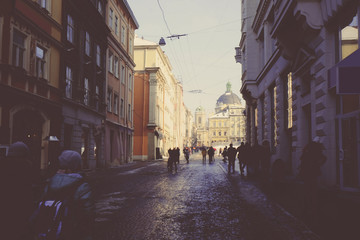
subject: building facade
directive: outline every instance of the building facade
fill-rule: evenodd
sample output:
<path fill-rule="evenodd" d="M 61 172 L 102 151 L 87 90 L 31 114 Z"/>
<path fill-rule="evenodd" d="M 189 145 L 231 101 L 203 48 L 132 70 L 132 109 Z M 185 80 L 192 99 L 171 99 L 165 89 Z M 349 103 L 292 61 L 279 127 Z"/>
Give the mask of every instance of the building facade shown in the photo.
<path fill-rule="evenodd" d="M 107 90 L 106 107 L 105 136 L 104 158 L 107 166 L 114 166 L 132 161 L 133 143 L 133 133 L 134 129 L 133 120 L 134 92 L 134 68 L 135 64 L 134 59 L 134 47 L 135 31 L 138 27 L 137 21 L 131 9 L 126 1 L 120 0 L 109 0 L 107 6 L 107 24 L 110 30 L 108 38 L 107 63 L 106 92 Z"/>
<path fill-rule="evenodd" d="M 182 147 L 184 139 L 181 123 L 185 117 L 185 111 L 183 108 L 183 92 L 181 84 L 177 81 L 172 72 L 170 62 L 158 44 L 136 37 L 134 47 L 134 56 L 136 65 L 135 70 L 135 85 L 136 85 L 134 97 L 134 159 L 143 160 L 148 160 L 158 159 L 167 154 L 167 149 L 175 147 Z"/>
<path fill-rule="evenodd" d="M 210 142 L 209 141 L 209 133 L 207 115 L 205 109 L 201 106 L 200 106 L 196 108 L 195 113 L 195 128 L 196 134 L 195 145 L 196 147 L 209 146 Z"/>
<path fill-rule="evenodd" d="M 24 141 L 29 147 L 33 167 L 34 177 L 40 177 L 40 171 L 48 167 L 50 158 L 49 136 L 59 136 L 61 127 L 61 93 L 60 88 L 61 84 L 60 73 L 62 46 L 61 42 L 62 30 L 62 0 L 54 1 L 50 5 L 50 1 L 10 0 L 5 0 L 1 2 L 0 13 L 0 145 L 9 145 L 17 141 Z"/>
<path fill-rule="evenodd" d="M 296 176 L 303 147 L 316 136 L 320 137 L 327 159 L 323 166 L 320 181 L 323 185 L 343 189 L 359 190 L 360 185 L 359 138 L 359 95 L 360 91 L 356 72 L 359 68 L 358 32 L 359 1 L 334 0 L 330 1 L 256 0 L 258 1 L 242 1 L 242 35 L 235 59 L 242 64 L 242 83 L 241 92 L 246 102 L 247 134 L 246 139 L 253 144 L 267 139 L 271 144 L 272 161 L 279 158 L 284 161 L 289 175 Z"/>
<path fill-rule="evenodd" d="M 240 141 L 245 141 L 245 120 L 244 111 L 245 109 L 241 102 L 241 99 L 237 95 L 232 92 L 231 85 L 228 81 L 226 92 L 218 98 L 214 114 L 210 115 L 209 120 L 208 118 L 209 140 L 210 144 L 214 146 L 221 145 L 227 145 L 231 143 L 238 146 Z"/>
<path fill-rule="evenodd" d="M 84 0 L 76 1 L 64 0 L 62 7 L 62 24 L 63 28 L 62 41 L 64 47 L 61 72 L 62 87 L 63 93 L 63 105 L 62 109 L 63 121 L 61 135 L 61 144 L 64 149 L 69 149 L 74 150 L 80 153 L 82 157 L 82 167 L 91 169 L 104 166 L 104 136 L 105 104 L 106 64 L 107 38 L 109 31 L 105 21 L 106 1 L 88 1 Z"/>

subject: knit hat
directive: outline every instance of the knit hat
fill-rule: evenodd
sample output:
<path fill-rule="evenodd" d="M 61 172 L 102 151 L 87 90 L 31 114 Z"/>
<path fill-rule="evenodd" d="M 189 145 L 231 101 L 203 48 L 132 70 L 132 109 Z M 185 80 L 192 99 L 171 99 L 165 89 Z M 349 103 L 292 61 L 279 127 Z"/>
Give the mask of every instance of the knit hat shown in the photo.
<path fill-rule="evenodd" d="M 79 153 L 75 151 L 69 150 L 64 150 L 58 158 L 59 162 L 59 167 L 60 169 L 64 169 L 79 170 L 81 167 L 81 157 Z"/>
<path fill-rule="evenodd" d="M 27 145 L 24 143 L 19 141 L 10 145 L 9 149 L 8 150 L 7 157 L 29 157 L 29 149 Z"/>

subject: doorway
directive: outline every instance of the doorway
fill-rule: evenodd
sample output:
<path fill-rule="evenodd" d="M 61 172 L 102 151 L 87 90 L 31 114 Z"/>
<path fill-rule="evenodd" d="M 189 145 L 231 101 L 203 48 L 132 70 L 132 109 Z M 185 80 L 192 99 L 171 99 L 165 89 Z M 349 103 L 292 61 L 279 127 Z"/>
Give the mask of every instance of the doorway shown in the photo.
<path fill-rule="evenodd" d="M 340 184 L 341 188 L 346 189 L 355 189 L 360 187 L 360 173 L 359 151 L 360 131 L 360 120 L 359 113 L 356 114 L 346 115 L 346 117 L 341 117 L 339 121 L 339 168 Z"/>

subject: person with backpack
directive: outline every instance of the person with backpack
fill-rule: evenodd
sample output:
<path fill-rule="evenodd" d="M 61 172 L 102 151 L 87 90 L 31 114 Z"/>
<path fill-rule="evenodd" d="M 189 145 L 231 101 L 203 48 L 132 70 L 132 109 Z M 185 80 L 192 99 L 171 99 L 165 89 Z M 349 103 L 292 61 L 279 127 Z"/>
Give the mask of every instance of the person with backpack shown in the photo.
<path fill-rule="evenodd" d="M 74 151 L 66 150 L 61 153 L 58 159 L 59 170 L 54 176 L 48 179 L 40 202 L 31 219 L 31 223 L 33 234 L 35 238 L 42 239 L 81 240 L 85 239 L 88 240 L 92 239 L 91 229 L 94 218 L 93 213 L 92 190 L 89 184 L 85 181 L 83 176 L 79 174 L 81 167 L 81 155 Z"/>

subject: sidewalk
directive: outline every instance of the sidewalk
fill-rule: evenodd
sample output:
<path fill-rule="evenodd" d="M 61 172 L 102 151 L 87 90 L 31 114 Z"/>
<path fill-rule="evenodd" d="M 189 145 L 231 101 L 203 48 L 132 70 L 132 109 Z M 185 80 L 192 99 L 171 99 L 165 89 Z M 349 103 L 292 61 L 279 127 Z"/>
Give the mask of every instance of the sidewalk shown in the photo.
<path fill-rule="evenodd" d="M 360 239 L 360 193 L 354 193 L 344 192 L 337 190 L 320 188 L 318 192 L 318 224 L 313 225 L 302 216 L 303 199 L 302 194 L 303 183 L 292 179 L 288 179 L 279 186 L 270 185 L 270 187 L 259 186 L 268 196 L 279 204 L 285 209 L 296 217 L 300 219 L 309 226 L 309 228 L 319 235 L 321 239 L 328 240 L 337 239 L 356 240 Z"/>
<path fill-rule="evenodd" d="M 340 191 L 336 189 L 328 189 L 320 188 L 318 192 L 318 219 L 317 224 L 311 223 L 303 217 L 303 198 L 302 194 L 303 188 L 303 183 L 292 178 L 287 178 L 285 181 L 275 185 L 274 183 L 262 183 L 257 179 L 247 179 L 245 176 L 246 181 L 252 182 L 267 195 L 270 199 L 278 204 L 294 216 L 303 222 L 323 240 L 337 240 L 341 239 L 348 240 L 360 240 L 360 193 L 356 193 Z M 236 167 L 236 173 L 228 176 L 239 177 L 239 169 Z M 227 168 L 227 164 L 222 162 L 221 162 L 226 170 Z"/>

